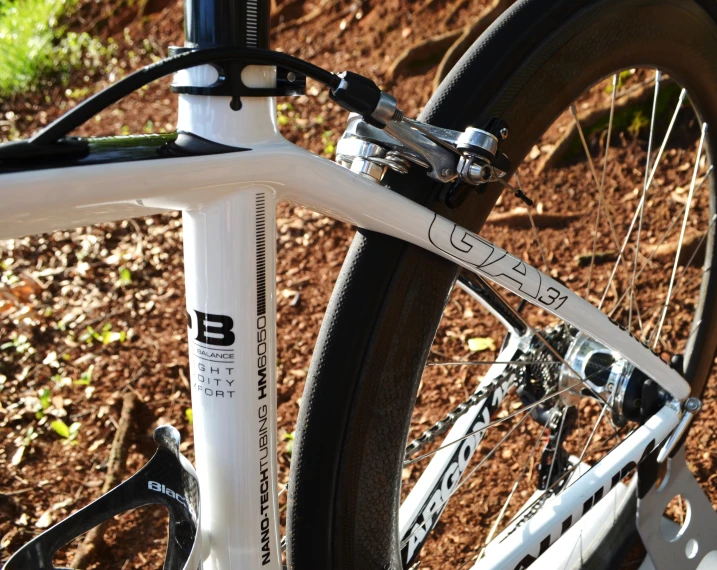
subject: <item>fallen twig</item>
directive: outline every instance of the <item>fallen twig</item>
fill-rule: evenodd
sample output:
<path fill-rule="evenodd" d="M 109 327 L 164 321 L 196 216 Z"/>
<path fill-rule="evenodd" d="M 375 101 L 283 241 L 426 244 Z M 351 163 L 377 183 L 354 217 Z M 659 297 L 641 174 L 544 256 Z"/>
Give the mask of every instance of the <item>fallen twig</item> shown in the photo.
<path fill-rule="evenodd" d="M 122 408 L 118 426 L 109 455 L 106 474 L 102 489 L 102 494 L 107 493 L 121 482 L 125 472 L 128 449 L 129 434 L 137 404 L 137 398 L 133 392 L 127 392 L 123 398 Z M 89 565 L 95 559 L 96 555 L 104 546 L 104 533 L 109 521 L 105 521 L 88 532 L 75 554 L 72 567 L 81 570 Z"/>
<path fill-rule="evenodd" d="M 418 68 L 422 64 L 429 62 L 439 57 L 446 52 L 461 35 L 464 31 L 460 29 L 435 36 L 418 42 L 410 46 L 399 55 L 387 71 L 387 81 L 392 82 L 400 75 L 410 75 L 413 73 L 412 68 Z"/>
<path fill-rule="evenodd" d="M 322 0 L 313 10 L 304 16 L 278 24 L 272 31 L 278 33 L 285 30 L 303 26 L 316 19 L 328 10 L 332 8 L 339 3 L 339 0 Z M 287 3 L 287 8 L 291 5 L 293 8 L 294 2 Z M 283 11 L 280 7 L 279 12 Z"/>
<path fill-rule="evenodd" d="M 449 10 L 444 20 L 444 25 L 450 25 L 453 19 L 457 14 L 468 2 L 468 0 L 458 0 Z"/>
<path fill-rule="evenodd" d="M 704 239 L 705 233 L 696 233 L 686 233 L 682 243 L 678 265 L 685 266 L 691 259 L 691 265 L 700 266 L 704 259 L 706 240 Z M 646 256 L 652 256 L 652 260 L 663 263 L 673 263 L 680 242 L 676 238 L 673 242 L 664 242 L 657 247 L 653 253 L 654 246 L 650 244 L 641 244 L 642 254 Z"/>
<path fill-rule="evenodd" d="M 594 254 L 594 262 L 596 266 L 610 261 L 615 261 L 617 258 L 617 251 L 612 250 L 610 251 L 596 251 Z M 585 267 L 589 266 L 593 257 L 593 253 L 586 253 L 575 256 L 576 264 L 580 267 Z"/>
<path fill-rule="evenodd" d="M 506 226 L 521 229 L 531 229 L 530 216 L 526 208 L 519 207 L 507 212 L 492 212 L 485 223 L 497 226 Z M 537 228 L 547 228 L 562 227 L 586 214 L 583 212 L 568 214 L 552 214 L 533 212 L 532 217 Z"/>

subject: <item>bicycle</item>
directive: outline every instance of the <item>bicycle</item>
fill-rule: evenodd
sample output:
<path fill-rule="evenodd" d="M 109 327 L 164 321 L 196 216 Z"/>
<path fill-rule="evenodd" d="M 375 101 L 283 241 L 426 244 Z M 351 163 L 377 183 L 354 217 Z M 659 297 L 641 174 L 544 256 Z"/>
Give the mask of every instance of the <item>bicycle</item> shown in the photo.
<path fill-rule="evenodd" d="M 456 66 L 417 121 L 404 116 L 393 98 L 364 77 L 348 72 L 338 75 L 269 49 L 267 3 L 194 0 L 186 3 L 187 45 L 174 56 L 122 80 L 83 103 L 27 141 L 0 146 L 3 238 L 174 209 L 183 211 L 187 301 L 197 472 L 179 455 L 177 434 L 169 426 L 157 430 L 158 453 L 135 477 L 31 541 L 4 568 L 49 568 L 56 549 L 107 517 L 142 504 L 161 503 L 170 510 L 170 539 L 165 568 L 280 568 L 282 547 L 277 514 L 275 406 L 274 261 L 272 200 L 288 199 L 353 223 L 359 228 L 322 326 L 300 412 L 290 485 L 286 543 L 289 568 L 414 568 L 450 498 L 498 448 L 493 447 L 477 465 L 468 467 L 489 428 L 517 419 L 500 443 L 531 421 L 537 433 L 526 468 L 547 436 L 539 463 L 537 492 L 507 519 L 512 491 L 479 551 L 465 560 L 476 568 L 575 567 L 612 567 L 634 539 L 635 524 L 656 568 L 694 568 L 712 553 L 717 516 L 684 463 L 684 437 L 701 404 L 717 341 L 710 312 L 717 289 L 712 276 L 714 208 L 713 178 L 706 126 L 715 122 L 717 5 L 688 0 L 596 0 L 518 3 L 493 25 Z M 533 266 L 477 234 L 506 189 L 526 204 L 528 235 L 538 234 L 533 206 L 540 189 L 521 186 L 516 165 L 561 117 L 574 121 L 578 148 L 585 151 L 597 195 L 595 232 L 585 280 L 588 300 L 534 266 L 551 264 L 538 236 Z M 494 363 L 467 399 L 407 444 L 423 367 L 454 282 L 496 317 L 508 331 Z M 606 196 L 605 176 L 622 71 L 635 67 L 658 70 L 631 73 L 632 83 L 653 91 L 647 158 L 624 236 L 617 235 L 614 195 Z M 68 138 L 69 132 L 113 102 L 154 79 L 176 72 L 172 90 L 180 94 L 178 136 L 134 139 L 119 156 L 113 142 Z M 338 165 L 294 147 L 277 134 L 274 96 L 302 93 L 306 75 L 330 88 L 332 99 L 353 113 L 337 149 Z M 682 134 L 695 136 L 685 201 L 668 207 L 667 231 L 658 230 L 648 215 L 656 173 L 687 96 L 697 110 Z M 611 87 L 603 170 L 598 175 L 575 102 L 606 76 Z M 638 276 L 656 277 L 669 275 L 666 296 L 642 321 Z M 690 514 L 679 530 L 664 538 L 659 526 L 666 503 L 678 493 L 688 498 Z M 687 289 L 696 312 L 692 320 L 666 320 L 674 295 Z M 589 468 L 590 444 L 605 417 L 611 420 L 605 440 L 620 439 Z M 583 401 L 598 405 L 586 439 L 568 454 L 569 435 L 579 432 Z M 591 304 L 589 295 L 600 280 L 597 243 L 614 244 L 602 294 Z M 431 459 L 400 508 L 402 469 Z M 672 228 L 681 228 L 674 257 L 661 265 L 652 259 Z M 679 88 L 662 143 L 652 139 L 665 92 L 670 103 Z M 514 392 L 522 405 L 493 420 Z M 688 231 L 699 231 L 686 260 L 681 258 Z M 490 282 L 525 300 L 517 309 Z M 653 247 L 644 254 L 639 247 L 643 228 Z M 623 291 L 609 293 L 618 273 L 625 279 Z M 701 270 L 690 265 L 701 249 L 705 261 Z M 599 215 L 609 223 L 605 236 L 598 235 Z M 522 468 L 513 490 L 529 482 Z M 653 348 L 677 356 L 666 363 Z M 660 345 L 663 329 L 671 334 L 668 345 Z M 629 486 L 620 482 L 637 470 Z"/>

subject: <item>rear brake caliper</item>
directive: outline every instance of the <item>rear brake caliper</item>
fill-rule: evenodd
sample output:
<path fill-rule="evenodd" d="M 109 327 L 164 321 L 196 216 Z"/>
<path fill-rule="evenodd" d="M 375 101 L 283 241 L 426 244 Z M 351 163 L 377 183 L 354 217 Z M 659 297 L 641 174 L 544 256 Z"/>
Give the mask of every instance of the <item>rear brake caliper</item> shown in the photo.
<path fill-rule="evenodd" d="M 381 128 L 354 113 L 349 116 L 347 128 L 337 146 L 337 162 L 356 173 L 379 182 L 388 169 L 405 174 L 413 163 L 426 169 L 428 177 L 443 183 L 452 183 L 444 197 L 446 203 L 453 208 L 460 206 L 472 189 L 484 189 L 486 182 L 501 181 L 510 169 L 510 162 L 507 156 L 500 152 L 500 142 L 508 136 L 507 124 L 501 119 L 492 119 L 482 129 L 471 127 L 462 132 L 437 127 L 407 118 L 398 111 Z"/>

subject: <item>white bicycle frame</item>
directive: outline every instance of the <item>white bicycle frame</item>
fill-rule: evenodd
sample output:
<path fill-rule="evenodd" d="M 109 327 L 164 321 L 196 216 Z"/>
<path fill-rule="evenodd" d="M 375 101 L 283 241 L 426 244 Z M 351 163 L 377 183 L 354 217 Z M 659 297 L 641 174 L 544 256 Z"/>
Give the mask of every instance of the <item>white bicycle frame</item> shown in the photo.
<path fill-rule="evenodd" d="M 274 98 L 244 98 L 241 111 L 230 110 L 229 98 L 180 95 L 178 129 L 212 141 L 249 150 L 218 155 L 107 164 L 13 173 L 0 176 L 0 239 L 175 210 L 183 211 L 185 270 L 196 463 L 201 493 L 201 548 L 196 551 L 207 570 L 281 570 L 281 557 L 277 502 L 275 358 L 275 203 L 287 199 L 329 216 L 415 244 L 484 277 L 558 316 L 621 354 L 681 402 L 689 395 L 689 385 L 647 348 L 612 323 L 607 316 L 540 271 L 467 230 L 376 183 L 287 142 L 278 132 Z M 680 413 L 668 405 L 524 525 L 504 539 L 475 568 L 522 568 L 540 555 L 628 473 L 650 449 L 660 445 L 677 425 Z M 463 470 L 451 464 L 469 460 L 483 434 L 471 434 L 487 422 L 477 411 L 458 422 L 447 438 L 457 444 L 435 455 L 410 504 L 401 509 L 401 536 L 407 536 L 420 516 L 419 530 L 431 529 L 443 502 L 456 486 Z M 246 69 L 243 78 L 257 86 L 273 86 L 275 68 L 254 66 Z M 196 81 L 208 67 L 192 69 Z M 428 505 L 421 513 L 416 505 Z"/>

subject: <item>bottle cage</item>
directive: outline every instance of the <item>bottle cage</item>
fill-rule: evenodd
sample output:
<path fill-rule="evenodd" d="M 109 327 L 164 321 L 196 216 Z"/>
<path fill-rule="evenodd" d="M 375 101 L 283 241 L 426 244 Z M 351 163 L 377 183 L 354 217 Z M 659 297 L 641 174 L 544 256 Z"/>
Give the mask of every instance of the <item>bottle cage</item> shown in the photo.
<path fill-rule="evenodd" d="M 53 566 L 52 559 L 57 551 L 75 538 L 117 515 L 136 508 L 153 504 L 163 504 L 169 512 L 168 543 L 163 570 L 196 570 L 200 564 L 201 549 L 199 543 L 200 516 L 199 487 L 196 474 L 190 463 L 179 451 L 180 433 L 172 426 L 166 425 L 157 428 L 154 433 L 154 439 L 158 446 L 156 453 L 137 473 L 90 504 L 44 532 L 18 550 L 5 565 L 3 570 L 63 570 Z"/>

